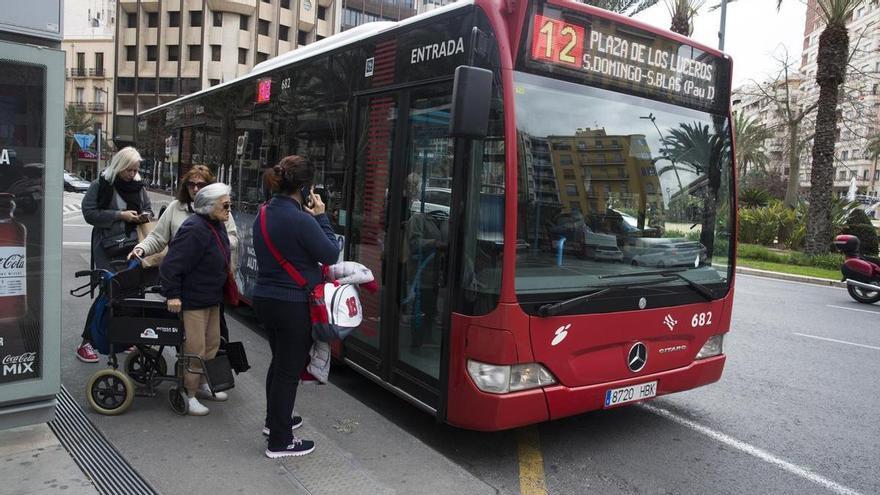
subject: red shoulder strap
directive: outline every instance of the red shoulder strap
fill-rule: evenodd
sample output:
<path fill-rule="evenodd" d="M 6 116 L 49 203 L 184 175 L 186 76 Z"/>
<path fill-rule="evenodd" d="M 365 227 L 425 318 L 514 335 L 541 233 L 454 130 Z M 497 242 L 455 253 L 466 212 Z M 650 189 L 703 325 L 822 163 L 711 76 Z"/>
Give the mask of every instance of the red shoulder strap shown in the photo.
<path fill-rule="evenodd" d="M 261 207 L 260 212 L 260 217 L 261 231 L 263 236 L 264 242 L 272 255 L 279 264 L 297 284 L 304 288 L 307 288 L 307 282 L 296 269 L 293 265 L 283 258 L 270 238 L 267 229 L 267 207 L 268 203 L 264 203 Z"/>

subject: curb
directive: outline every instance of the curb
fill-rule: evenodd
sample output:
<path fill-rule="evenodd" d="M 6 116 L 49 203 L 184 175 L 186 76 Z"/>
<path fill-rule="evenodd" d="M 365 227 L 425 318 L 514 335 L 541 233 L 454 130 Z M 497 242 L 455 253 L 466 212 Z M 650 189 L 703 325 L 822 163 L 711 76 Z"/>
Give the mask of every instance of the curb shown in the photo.
<path fill-rule="evenodd" d="M 840 281 L 828 279 L 776 272 L 756 269 L 743 267 L 737 267 L 735 272 L 749 275 L 780 280 L 797 282 L 841 288 L 846 288 L 846 284 Z"/>

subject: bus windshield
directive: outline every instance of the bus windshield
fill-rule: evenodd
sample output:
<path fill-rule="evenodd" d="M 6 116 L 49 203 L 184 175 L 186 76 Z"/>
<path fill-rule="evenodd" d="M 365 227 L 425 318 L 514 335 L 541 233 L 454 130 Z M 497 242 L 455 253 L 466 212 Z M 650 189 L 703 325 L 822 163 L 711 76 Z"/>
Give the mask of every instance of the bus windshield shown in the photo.
<path fill-rule="evenodd" d="M 663 294 L 652 305 L 671 305 L 702 300 L 692 289 L 695 281 L 717 299 L 726 295 L 730 277 L 728 259 L 734 226 L 731 220 L 731 151 L 729 117 L 671 105 L 653 100 L 516 71 L 514 78 L 519 155 L 518 213 L 518 238 L 516 291 L 525 311 L 536 315 L 540 306 L 599 291 L 626 278 L 626 290 L 603 291 L 590 298 L 591 304 L 573 308 L 571 312 L 600 312 L 631 308 L 649 294 Z M 677 273 L 658 285 L 656 275 L 664 270 Z M 604 298 L 613 298 L 618 304 L 594 304 Z"/>

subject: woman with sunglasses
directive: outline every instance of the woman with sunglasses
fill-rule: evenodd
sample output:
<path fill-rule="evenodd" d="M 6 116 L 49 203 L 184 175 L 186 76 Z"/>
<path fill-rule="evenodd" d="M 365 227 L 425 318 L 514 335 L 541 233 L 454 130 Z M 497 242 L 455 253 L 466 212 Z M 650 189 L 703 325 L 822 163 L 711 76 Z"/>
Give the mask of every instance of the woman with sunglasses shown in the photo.
<path fill-rule="evenodd" d="M 167 307 L 170 312 L 182 314 L 185 330 L 184 353 L 197 355 L 206 360 L 214 359 L 220 345 L 220 309 L 230 261 L 230 244 L 223 225 L 230 217 L 230 186 L 220 183 L 214 183 L 203 188 L 196 194 L 192 206 L 195 213 L 185 220 L 169 244 L 167 253 L 160 266 L 162 294 L 167 298 Z M 208 414 L 209 409 L 200 403 L 199 399 L 224 401 L 228 398 L 225 392 L 212 393 L 200 374 L 186 372 L 184 379 L 184 385 L 188 394 L 187 409 L 189 415 L 200 416 Z M 190 362 L 191 369 L 199 371 L 199 363 Z"/>
<path fill-rule="evenodd" d="M 197 193 L 203 188 L 215 182 L 215 177 L 208 167 L 201 165 L 194 165 L 181 179 L 176 199 L 170 203 L 160 217 L 152 232 L 133 248 L 129 258 L 137 257 L 144 258 L 160 252 L 167 246 L 185 220 L 194 214 L 192 203 Z M 229 239 L 232 254 L 231 267 L 234 274 L 237 263 L 237 256 L 238 238 L 236 226 L 231 214 L 225 224 L 225 229 Z"/>

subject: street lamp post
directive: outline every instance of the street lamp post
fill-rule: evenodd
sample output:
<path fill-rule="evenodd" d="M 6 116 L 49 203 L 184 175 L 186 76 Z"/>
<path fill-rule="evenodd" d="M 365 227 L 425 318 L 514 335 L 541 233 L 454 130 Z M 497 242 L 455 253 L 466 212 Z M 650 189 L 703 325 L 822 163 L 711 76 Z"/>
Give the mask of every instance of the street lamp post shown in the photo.
<path fill-rule="evenodd" d="M 726 22 L 727 4 L 729 0 L 721 0 L 721 12 L 720 27 L 718 35 L 719 37 L 719 51 L 723 51 L 724 47 L 726 26 Z"/>
<path fill-rule="evenodd" d="M 641 116 L 638 118 L 643 119 L 650 120 L 653 125 L 658 133 L 660 139 L 660 143 L 663 147 L 666 158 L 670 160 L 680 190 L 682 188 L 681 181 L 678 172 L 675 160 L 672 157 L 668 149 L 663 137 L 662 133 L 656 123 L 656 117 L 650 112 L 648 116 Z"/>
<path fill-rule="evenodd" d="M 96 179 L 100 173 L 101 169 L 102 143 L 103 126 L 100 122 L 95 125 L 96 135 L 96 146 L 97 150 L 96 163 Z M 106 94 L 106 100 L 109 101 L 109 93 L 106 89 L 95 87 L 96 91 Z M 102 110 L 104 124 L 106 124 L 106 112 L 103 107 Z"/>

